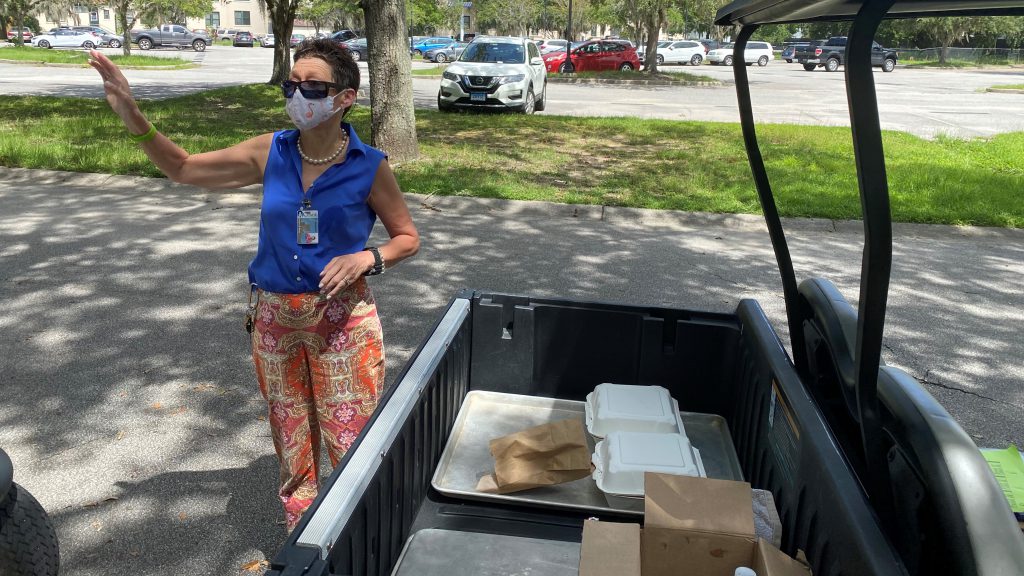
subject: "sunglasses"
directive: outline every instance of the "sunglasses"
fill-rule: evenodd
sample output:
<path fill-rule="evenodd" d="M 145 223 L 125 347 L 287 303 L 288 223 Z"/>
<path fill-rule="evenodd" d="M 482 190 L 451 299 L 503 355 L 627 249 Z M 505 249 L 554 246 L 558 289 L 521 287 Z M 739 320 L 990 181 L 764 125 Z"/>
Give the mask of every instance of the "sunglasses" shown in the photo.
<path fill-rule="evenodd" d="M 310 80 L 299 82 L 289 80 L 282 82 L 281 87 L 285 98 L 292 98 L 297 88 L 306 99 L 322 99 L 327 97 L 330 89 L 334 88 L 340 92 L 346 88 L 339 84 L 330 82 L 314 80 Z"/>

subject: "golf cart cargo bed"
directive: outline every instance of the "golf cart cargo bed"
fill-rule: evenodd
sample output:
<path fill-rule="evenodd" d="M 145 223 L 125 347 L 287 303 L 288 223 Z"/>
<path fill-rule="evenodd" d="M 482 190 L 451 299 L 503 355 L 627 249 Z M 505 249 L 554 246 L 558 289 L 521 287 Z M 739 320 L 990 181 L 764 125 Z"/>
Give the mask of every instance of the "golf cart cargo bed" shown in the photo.
<path fill-rule="evenodd" d="M 450 302 L 445 314 L 386 397 L 374 419 L 272 565 L 283 574 L 389 575 L 408 537 L 419 529 L 442 529 L 579 542 L 583 520 L 595 514 L 590 511 L 570 511 L 443 496 L 430 485 L 464 398 L 472 389 L 581 401 L 600 382 L 659 385 L 668 389 L 684 411 L 721 415 L 726 419 L 746 481 L 773 492 L 784 528 L 783 550 L 806 550 L 815 574 L 897 574 L 902 573 L 898 559 L 882 533 L 866 499 L 757 302 L 744 299 L 732 314 L 464 292 Z M 630 521 L 632 514 L 601 513 L 601 519 Z"/>

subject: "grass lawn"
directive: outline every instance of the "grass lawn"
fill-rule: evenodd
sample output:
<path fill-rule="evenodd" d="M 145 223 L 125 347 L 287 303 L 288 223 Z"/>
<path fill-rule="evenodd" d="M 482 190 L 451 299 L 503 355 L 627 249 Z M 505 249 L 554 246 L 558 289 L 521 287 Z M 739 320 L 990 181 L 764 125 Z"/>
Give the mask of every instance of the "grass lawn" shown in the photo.
<path fill-rule="evenodd" d="M 1013 84 L 1009 85 L 998 85 L 992 86 L 989 88 L 996 89 L 1019 90 L 1024 90 L 1024 84 Z"/>
<path fill-rule="evenodd" d="M 23 47 L 12 47 L 0 49 L 0 60 L 12 60 L 28 62 L 39 62 L 65 64 L 79 64 L 84 67 L 88 66 L 88 52 L 80 49 L 46 49 L 27 46 Z M 127 57 L 120 55 L 109 55 L 110 59 L 120 66 L 130 68 L 159 67 L 173 67 L 173 69 L 184 69 L 197 67 L 192 63 L 176 58 L 168 58 L 140 55 L 132 55 Z"/>
<path fill-rule="evenodd" d="M 447 67 L 447 65 L 438 65 L 430 68 L 426 68 L 412 69 L 410 73 L 414 76 L 440 77 L 442 73 Z"/>
<path fill-rule="evenodd" d="M 926 60 L 900 59 L 900 65 L 909 68 L 945 68 L 962 69 L 973 68 L 996 67 L 1009 67 L 1009 62 L 1005 59 L 985 59 L 977 61 L 949 59 L 944 63 L 940 64 L 938 60 Z"/>
<path fill-rule="evenodd" d="M 401 187 L 408 192 L 731 213 L 760 213 L 758 203 L 737 124 L 618 118 L 594 118 L 501 114 L 449 114 L 419 109 L 416 120 L 422 159 L 397 167 Z M 884 134 L 895 221 L 1024 227 L 1024 133 L 1003 134 L 988 140 L 923 139 L 903 133 L 888 132 Z M 141 151 L 128 140 L 122 126 L 103 100 L 6 95 L 0 102 L 0 165 L 75 171 L 160 176 Z M 782 215 L 850 219 L 861 215 L 849 128 L 765 125 L 758 128 L 762 149 Z M 220 89 L 166 100 L 142 102 L 142 109 L 162 132 L 193 153 L 225 147 L 263 132 L 290 126 L 279 90 L 264 84 Z M 361 134 L 369 140 L 369 112 L 360 106 L 350 118 Z"/>

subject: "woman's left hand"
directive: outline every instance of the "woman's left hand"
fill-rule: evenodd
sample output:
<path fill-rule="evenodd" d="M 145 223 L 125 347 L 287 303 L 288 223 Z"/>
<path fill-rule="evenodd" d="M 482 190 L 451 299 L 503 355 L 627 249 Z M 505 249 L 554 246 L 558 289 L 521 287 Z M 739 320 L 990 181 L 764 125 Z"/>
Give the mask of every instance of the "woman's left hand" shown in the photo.
<path fill-rule="evenodd" d="M 331 260 L 320 274 L 320 294 L 326 294 L 330 297 L 334 297 L 339 291 L 349 286 L 373 267 L 374 263 L 374 257 L 369 251 L 363 251 L 336 257 Z"/>

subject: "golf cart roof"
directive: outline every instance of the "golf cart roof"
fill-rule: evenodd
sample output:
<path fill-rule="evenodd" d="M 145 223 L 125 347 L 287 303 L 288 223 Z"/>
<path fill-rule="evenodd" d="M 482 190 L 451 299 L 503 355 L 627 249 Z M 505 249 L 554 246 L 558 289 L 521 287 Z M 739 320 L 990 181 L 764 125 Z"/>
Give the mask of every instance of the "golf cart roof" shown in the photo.
<path fill-rule="evenodd" d="M 735 0 L 718 11 L 716 19 L 718 25 L 739 25 L 743 26 L 779 23 L 852 20 L 858 12 L 869 0 Z M 1020 0 L 897 0 L 887 14 L 886 18 L 913 18 L 937 16 L 955 16 L 968 15 L 975 16 L 1024 15 L 1024 3 Z"/>

